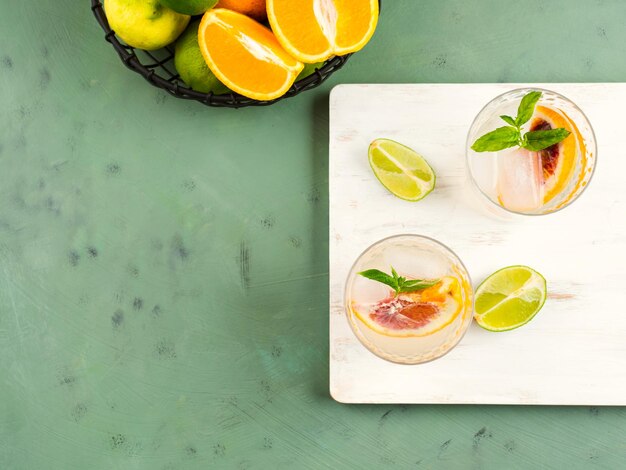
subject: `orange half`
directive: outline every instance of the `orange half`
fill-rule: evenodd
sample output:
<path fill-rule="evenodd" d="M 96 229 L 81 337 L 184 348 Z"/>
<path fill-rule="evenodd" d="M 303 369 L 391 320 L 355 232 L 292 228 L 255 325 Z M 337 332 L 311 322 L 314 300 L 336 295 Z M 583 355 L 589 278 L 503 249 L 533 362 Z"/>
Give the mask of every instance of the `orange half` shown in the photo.
<path fill-rule="evenodd" d="M 224 9 L 211 9 L 204 14 L 198 30 L 198 41 L 204 59 L 208 66 L 220 81 L 233 91 L 250 98 L 258 100 L 270 100 L 278 98 L 287 92 L 304 66 L 285 51 L 270 30 L 254 20 L 242 14 Z"/>
<path fill-rule="evenodd" d="M 565 140 L 537 153 L 541 156 L 544 185 L 544 192 L 543 203 L 546 204 L 563 191 L 568 185 L 574 173 L 579 148 L 583 145 L 583 140 L 577 127 L 566 114 L 561 111 L 544 106 L 538 105 L 535 112 L 530 126 L 531 130 L 563 128 L 572 133 Z M 581 148 L 582 154 L 585 150 Z"/>
<path fill-rule="evenodd" d="M 376 28 L 379 12 L 378 0 L 267 0 L 267 12 L 270 25 L 280 43 L 292 56 L 305 63 L 314 63 L 324 61 L 334 55 L 343 55 L 357 51 L 363 48 L 371 38 Z"/>

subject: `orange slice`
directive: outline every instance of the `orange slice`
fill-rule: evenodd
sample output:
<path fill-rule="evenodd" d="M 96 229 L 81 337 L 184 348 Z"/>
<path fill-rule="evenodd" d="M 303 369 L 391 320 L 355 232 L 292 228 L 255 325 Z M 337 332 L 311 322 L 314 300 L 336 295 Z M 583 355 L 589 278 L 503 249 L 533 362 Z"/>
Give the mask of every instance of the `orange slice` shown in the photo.
<path fill-rule="evenodd" d="M 370 329 L 380 334 L 391 337 L 416 337 L 429 336 L 447 326 L 455 320 L 464 308 L 461 283 L 455 277 L 445 276 L 439 283 L 425 290 L 403 294 L 385 299 L 373 306 L 364 306 L 352 303 L 350 309 L 356 318 Z"/>
<path fill-rule="evenodd" d="M 579 192 L 580 188 L 586 184 L 584 182 L 589 162 L 587 155 L 587 149 L 585 141 L 578 127 L 574 121 L 566 115 L 568 118 L 573 129 L 573 132 L 575 136 L 580 153 L 580 161 L 581 171 L 580 171 L 576 182 L 568 197 L 559 203 L 557 209 L 567 205 Z"/>
<path fill-rule="evenodd" d="M 204 59 L 210 69 L 222 83 L 232 90 L 247 97 L 258 100 L 270 100 L 278 98 L 287 92 L 304 66 L 303 64 L 292 57 L 283 49 L 272 32 L 261 24 L 242 14 L 225 9 L 211 9 L 204 14 L 198 30 L 198 42 Z"/>
<path fill-rule="evenodd" d="M 378 0 L 301 0 L 297 2 L 290 0 L 267 0 L 267 14 L 271 26 L 281 44 L 292 56 L 305 63 L 313 63 L 323 61 L 334 55 L 343 55 L 361 50 L 373 35 L 377 24 L 379 12 Z"/>
<path fill-rule="evenodd" d="M 544 187 L 543 203 L 546 204 L 566 188 L 574 174 L 578 152 L 579 148 L 584 155 L 584 144 L 578 128 L 568 116 L 562 111 L 544 106 L 537 105 L 529 130 L 545 130 L 557 128 L 564 128 L 572 134 L 561 142 L 538 152 L 541 159 Z"/>

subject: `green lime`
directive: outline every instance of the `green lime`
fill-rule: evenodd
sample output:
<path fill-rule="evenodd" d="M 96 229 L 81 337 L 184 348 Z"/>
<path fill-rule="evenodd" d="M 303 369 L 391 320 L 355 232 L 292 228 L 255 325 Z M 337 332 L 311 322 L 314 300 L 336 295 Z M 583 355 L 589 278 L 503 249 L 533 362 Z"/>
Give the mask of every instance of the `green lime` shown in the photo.
<path fill-rule="evenodd" d="M 317 69 L 321 68 L 324 64 L 324 62 L 317 62 L 319 63 L 305 64 L 304 63 L 304 67 L 298 76 L 297 75 L 296 81 L 303 79 L 313 74 L 316 70 Z"/>
<path fill-rule="evenodd" d="M 191 23 L 180 37 L 176 43 L 174 60 L 175 66 L 182 80 L 193 90 L 205 93 L 223 94 L 229 92 L 229 89 L 218 80 L 208 67 L 204 60 L 198 44 L 198 29 L 200 20 Z"/>
<path fill-rule="evenodd" d="M 511 266 L 502 269 L 492 274 L 477 288 L 475 296 L 474 318 L 480 326 L 490 331 L 505 331 L 517 328 L 529 322 L 541 309 L 545 302 L 547 294 L 547 283 L 543 276 L 531 268 L 524 266 Z"/>
<path fill-rule="evenodd" d="M 161 4 L 179 13 L 193 16 L 195 15 L 199 15 L 212 8 L 217 4 L 218 0 L 160 0 Z"/>
<path fill-rule="evenodd" d="M 420 201 L 435 188 L 436 175 L 424 158 L 408 147 L 388 139 L 376 139 L 370 145 L 368 154 L 370 164 L 377 178 L 391 193 L 400 198 L 410 201 Z"/>

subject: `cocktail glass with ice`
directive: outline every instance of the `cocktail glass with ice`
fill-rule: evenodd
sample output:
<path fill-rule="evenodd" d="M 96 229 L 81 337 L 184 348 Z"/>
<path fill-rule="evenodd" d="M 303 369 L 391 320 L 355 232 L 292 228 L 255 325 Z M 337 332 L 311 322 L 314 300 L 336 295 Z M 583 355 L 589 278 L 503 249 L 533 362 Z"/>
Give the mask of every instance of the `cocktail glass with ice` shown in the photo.
<path fill-rule="evenodd" d="M 460 341 L 472 321 L 473 305 L 473 294 L 470 278 L 460 259 L 449 249 L 442 244 L 430 238 L 416 235 L 398 235 L 378 241 L 364 251 L 355 262 L 348 276 L 345 291 L 345 306 L 347 318 L 355 334 L 364 346 L 379 357 L 394 362 L 406 364 L 416 364 L 430 361 L 447 353 Z"/>
<path fill-rule="evenodd" d="M 592 127 L 582 110 L 567 98 L 555 92 L 528 88 L 513 90 L 497 97 L 486 105 L 476 117 L 470 128 L 467 140 L 467 160 L 470 176 L 475 185 L 488 200 L 510 212 L 527 215 L 539 215 L 552 213 L 566 207 L 579 197 L 589 184 L 594 170 L 597 157 L 596 142 Z M 535 151 L 516 145 L 497 151 L 475 151 L 472 147 L 480 137 L 502 126 L 507 126 L 502 117 L 516 116 L 522 98 L 534 91 L 541 91 L 541 96 L 535 106 L 531 117 L 521 128 L 522 136 L 527 132 L 534 133 L 564 128 L 569 134 L 564 140 L 539 151 Z"/>

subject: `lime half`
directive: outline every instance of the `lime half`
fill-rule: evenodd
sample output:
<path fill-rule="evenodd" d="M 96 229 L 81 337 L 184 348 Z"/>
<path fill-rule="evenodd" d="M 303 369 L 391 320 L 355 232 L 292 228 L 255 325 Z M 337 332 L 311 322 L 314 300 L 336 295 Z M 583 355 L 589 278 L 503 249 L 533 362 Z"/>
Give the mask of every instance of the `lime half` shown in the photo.
<path fill-rule="evenodd" d="M 436 178 L 433 170 L 423 157 L 408 147 L 388 139 L 376 139 L 370 145 L 368 154 L 370 164 L 376 176 L 386 189 L 396 196 L 409 201 L 420 201 L 434 189 Z"/>
<path fill-rule="evenodd" d="M 489 276 L 476 290 L 474 315 L 475 319 L 480 326 L 490 331 L 505 331 L 517 328 L 529 322 L 541 309 L 545 302 L 547 294 L 547 286 L 545 278 L 533 269 L 525 266 L 511 266 L 502 269 Z"/>

